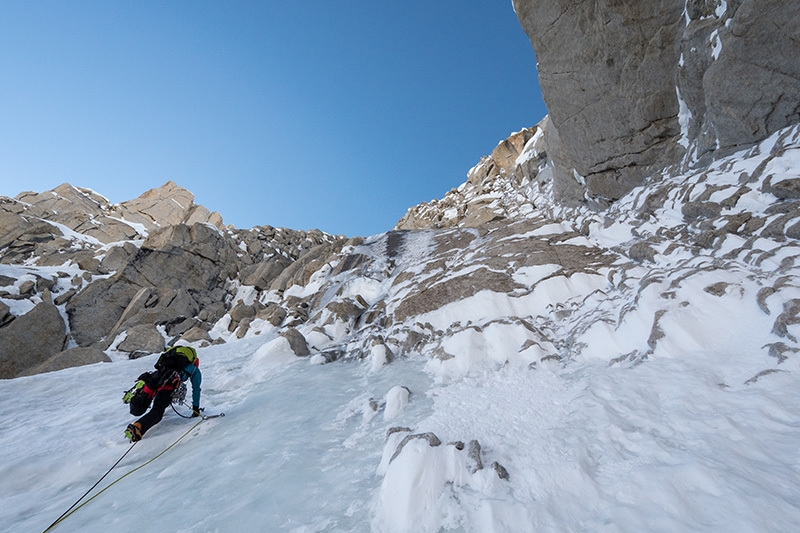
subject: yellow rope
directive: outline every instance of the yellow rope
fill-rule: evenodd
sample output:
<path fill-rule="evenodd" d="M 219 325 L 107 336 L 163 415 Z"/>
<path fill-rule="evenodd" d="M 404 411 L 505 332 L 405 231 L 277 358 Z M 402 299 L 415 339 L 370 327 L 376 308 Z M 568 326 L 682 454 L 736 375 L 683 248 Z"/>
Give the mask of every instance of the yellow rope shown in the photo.
<path fill-rule="evenodd" d="M 135 468 L 116 479 L 93 496 L 56 521 L 42 533 L 46 533 L 84 506 L 100 495 L 109 488 L 129 475 L 141 469 L 154 461 L 173 447 L 201 423 L 206 419 L 202 418 L 173 443 L 157 455 L 141 465 Z"/>

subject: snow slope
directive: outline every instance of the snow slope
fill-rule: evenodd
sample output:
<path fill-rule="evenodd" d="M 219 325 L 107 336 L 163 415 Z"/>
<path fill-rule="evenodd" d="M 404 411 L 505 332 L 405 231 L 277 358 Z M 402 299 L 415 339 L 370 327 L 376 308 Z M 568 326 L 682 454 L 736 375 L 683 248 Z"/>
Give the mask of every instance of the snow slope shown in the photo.
<path fill-rule="evenodd" d="M 697 351 L 628 368 L 590 359 L 566 366 L 476 365 L 463 379 L 437 383 L 422 357 L 399 359 L 375 372 L 369 361 L 315 365 L 293 356 L 282 339 L 254 338 L 199 350 L 204 372 L 203 402 L 209 413 L 225 411 L 225 418 L 205 421 L 172 449 L 108 490 L 53 529 L 61 531 L 173 531 L 606 531 L 793 531 L 800 527 L 799 442 L 797 364 L 792 358 L 783 369 L 744 384 L 762 363 L 740 353 Z M 132 380 L 155 361 L 150 357 L 133 361 L 96 365 L 0 382 L 0 521 L 7 531 L 42 531 L 84 493 L 129 447 L 120 434 L 131 418 L 119 398 Z M 169 413 L 103 482 L 100 488 L 161 452 L 195 423 Z M 386 463 L 396 444 L 386 430 L 397 425 L 435 433 L 443 443 L 435 448 L 422 439 L 412 440 L 391 464 Z M 385 421 L 386 397 L 399 384 L 411 390 L 407 405 L 392 398 L 389 410 L 400 413 Z M 480 442 L 483 470 L 475 470 L 475 459 L 449 442 Z M 496 461 L 509 472 L 503 481 L 489 465 Z"/>
<path fill-rule="evenodd" d="M 395 365 L 378 374 L 369 374 L 361 365 L 312 366 L 271 342 L 261 353 L 262 338 L 199 351 L 204 374 L 203 401 L 208 413 L 225 411 L 226 417 L 204 422 L 174 448 L 148 466 L 127 477 L 57 526 L 54 531 L 130 531 L 133 524 L 137 531 L 320 531 L 333 526 L 345 531 L 362 529 L 368 523 L 371 494 L 380 481 L 375 475 L 386 423 L 368 407 L 371 396 L 379 400 L 400 380 L 412 389 L 424 390 L 430 379 L 411 363 Z M 126 424 L 133 420 L 121 400 L 121 392 L 156 359 L 149 357 L 140 360 L 99 365 L 0 382 L 2 474 L 0 522 L 6 531 L 42 531 L 84 493 L 130 445 L 121 436 Z M 97 490 L 162 451 L 197 421 L 180 418 L 169 409 L 163 421 L 152 429 Z M 431 401 L 421 394 L 397 419 L 420 417 L 430 411 Z"/>

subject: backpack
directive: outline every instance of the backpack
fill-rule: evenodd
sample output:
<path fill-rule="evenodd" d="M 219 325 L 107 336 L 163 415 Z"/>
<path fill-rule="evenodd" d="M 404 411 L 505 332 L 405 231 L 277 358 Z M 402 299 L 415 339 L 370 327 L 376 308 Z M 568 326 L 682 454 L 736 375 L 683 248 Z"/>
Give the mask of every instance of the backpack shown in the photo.
<path fill-rule="evenodd" d="M 195 349 L 191 347 L 179 346 L 175 346 L 161 354 L 154 367 L 161 372 L 172 370 L 179 372 L 183 371 L 187 365 L 192 364 L 199 368 L 199 360 L 197 357 Z"/>
<path fill-rule="evenodd" d="M 152 397 L 144 392 L 141 388 L 135 392 L 135 394 L 125 403 L 129 403 L 129 410 L 132 415 L 136 416 L 140 416 L 144 414 L 150 406 L 152 401 Z"/>
<path fill-rule="evenodd" d="M 148 372 L 139 376 L 133 387 L 125 392 L 123 398 L 123 402 L 129 405 L 131 414 L 135 416 L 142 415 L 149 408 L 153 398 L 154 387 L 157 387 L 158 372 Z"/>

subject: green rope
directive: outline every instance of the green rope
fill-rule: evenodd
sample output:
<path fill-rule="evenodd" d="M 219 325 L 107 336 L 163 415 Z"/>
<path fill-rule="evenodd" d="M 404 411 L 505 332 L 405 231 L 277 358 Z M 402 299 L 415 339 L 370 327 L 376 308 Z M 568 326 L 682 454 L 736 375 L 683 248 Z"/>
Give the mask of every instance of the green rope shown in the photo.
<path fill-rule="evenodd" d="M 85 497 L 108 475 L 124 458 L 133 448 L 136 443 L 135 441 L 128 449 L 106 473 L 88 490 L 74 503 L 55 521 L 48 528 L 45 532 L 50 529 L 68 515 L 73 508 Z"/>
<path fill-rule="evenodd" d="M 112 482 L 93 496 L 73 509 L 66 512 L 42 532 L 46 533 L 87 504 L 104 492 L 109 488 L 129 475 L 150 464 L 173 447 L 201 423 L 206 419 L 200 417 L 200 420 L 195 424 L 173 443 L 157 455 L 146 462 L 121 476 Z M 133 447 L 137 443 L 133 443 L 129 449 L 125 453 L 115 464 L 89 491 L 90 492 L 124 457 Z M 86 496 L 87 492 L 81 499 Z"/>

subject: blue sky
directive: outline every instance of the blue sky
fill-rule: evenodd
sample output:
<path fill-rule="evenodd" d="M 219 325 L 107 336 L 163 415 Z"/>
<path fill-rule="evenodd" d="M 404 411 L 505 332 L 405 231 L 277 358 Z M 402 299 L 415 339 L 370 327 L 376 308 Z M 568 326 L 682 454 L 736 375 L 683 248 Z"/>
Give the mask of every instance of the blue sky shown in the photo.
<path fill-rule="evenodd" d="M 24 190 L 46 191 L 64 182 L 94 189 L 116 204 L 172 180 L 194 193 L 196 202 L 221 213 L 225 222 L 240 228 L 265 225 L 321 230 L 351 236 L 373 234 L 389 230 L 410 206 L 439 197 L 465 181 L 466 171 L 512 132 L 536 124 L 546 113 L 537 84 L 534 53 L 514 14 L 510 0 L 353 0 L 110 2 L 57 2 L 8 0 L 0 4 L 0 195 L 13 196 Z"/>

